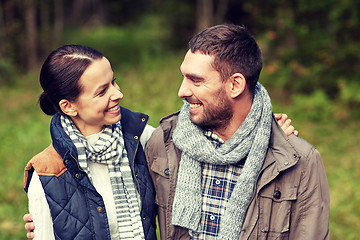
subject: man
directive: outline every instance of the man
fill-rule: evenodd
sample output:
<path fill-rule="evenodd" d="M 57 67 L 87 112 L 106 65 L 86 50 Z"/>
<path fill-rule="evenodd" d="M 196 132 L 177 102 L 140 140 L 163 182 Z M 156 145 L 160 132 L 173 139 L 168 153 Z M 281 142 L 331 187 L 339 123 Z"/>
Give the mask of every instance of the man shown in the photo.
<path fill-rule="evenodd" d="M 232 25 L 218 25 L 207 29 L 196 35 L 189 43 L 190 49 L 186 54 L 180 68 L 183 79 L 178 95 L 186 100 L 180 112 L 163 118 L 147 144 L 146 156 L 156 190 L 156 202 L 159 207 L 158 218 L 162 239 L 257 239 L 329 239 L 329 190 L 323 163 L 319 153 L 312 145 L 294 135 L 286 136 L 273 116 L 270 99 L 266 91 L 258 82 L 259 75 L 262 68 L 262 59 L 260 50 L 257 44 L 244 27 Z"/>

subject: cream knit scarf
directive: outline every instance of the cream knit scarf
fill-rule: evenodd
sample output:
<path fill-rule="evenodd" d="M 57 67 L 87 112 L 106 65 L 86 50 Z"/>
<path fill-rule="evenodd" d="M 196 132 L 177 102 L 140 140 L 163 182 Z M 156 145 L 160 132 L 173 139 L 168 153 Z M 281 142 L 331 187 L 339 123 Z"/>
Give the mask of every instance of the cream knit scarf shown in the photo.
<path fill-rule="evenodd" d="M 233 136 L 220 147 L 216 149 L 204 135 L 202 129 L 192 123 L 190 119 L 189 104 L 185 103 L 180 112 L 177 124 L 173 134 L 173 139 L 174 143 L 182 152 L 178 175 L 172 214 L 172 224 L 183 227 L 195 232 L 199 232 L 203 231 L 200 223 L 202 203 L 202 196 L 201 181 L 202 175 L 201 162 L 217 165 L 228 165 L 236 163 L 246 157 L 246 161 L 231 195 L 227 203 L 224 215 L 221 217 L 219 234 L 218 239 L 228 239 L 230 240 L 239 239 L 240 234 L 246 213 L 254 192 L 257 178 L 263 164 L 267 151 L 271 132 L 272 112 L 272 108 L 270 99 L 266 90 L 258 82 L 254 95 L 253 103 L 250 111 L 245 120 Z"/>

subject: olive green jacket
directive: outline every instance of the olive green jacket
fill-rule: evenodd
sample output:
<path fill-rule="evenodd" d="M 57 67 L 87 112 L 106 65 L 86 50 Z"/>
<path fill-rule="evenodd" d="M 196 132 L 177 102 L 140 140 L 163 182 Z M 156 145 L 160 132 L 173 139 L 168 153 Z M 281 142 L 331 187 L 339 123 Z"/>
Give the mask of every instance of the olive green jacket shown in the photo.
<path fill-rule="evenodd" d="M 248 209 L 239 239 L 267 239 L 271 240 L 275 239 L 316 240 L 329 239 L 329 190 L 325 170 L 319 152 L 311 145 L 304 140 L 293 135 L 286 136 L 274 118 L 272 125 L 272 132 L 269 147 L 263 167 L 257 181 L 253 199 Z M 188 230 L 171 224 L 172 208 L 181 153 L 174 145 L 172 139 L 172 133 L 176 125 L 178 112 L 162 119 L 159 126 L 155 131 L 147 144 L 145 151 L 150 171 L 156 190 L 156 203 L 158 207 L 158 217 L 160 229 L 161 239 L 190 239 Z"/>

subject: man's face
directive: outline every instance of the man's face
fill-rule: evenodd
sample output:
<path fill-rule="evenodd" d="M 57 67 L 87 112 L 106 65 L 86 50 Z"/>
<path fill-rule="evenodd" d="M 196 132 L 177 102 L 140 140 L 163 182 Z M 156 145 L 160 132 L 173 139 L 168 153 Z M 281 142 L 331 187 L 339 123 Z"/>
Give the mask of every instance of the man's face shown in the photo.
<path fill-rule="evenodd" d="M 204 128 L 210 128 L 214 130 L 226 127 L 233 115 L 233 111 L 231 106 L 231 102 L 226 91 L 225 85 L 222 81 L 219 73 L 211 66 L 214 60 L 213 56 L 203 54 L 198 51 L 193 53 L 189 50 L 186 54 L 180 68 L 180 72 L 184 77 L 178 93 L 178 96 L 185 99 L 190 105 L 189 109 L 192 123 Z"/>

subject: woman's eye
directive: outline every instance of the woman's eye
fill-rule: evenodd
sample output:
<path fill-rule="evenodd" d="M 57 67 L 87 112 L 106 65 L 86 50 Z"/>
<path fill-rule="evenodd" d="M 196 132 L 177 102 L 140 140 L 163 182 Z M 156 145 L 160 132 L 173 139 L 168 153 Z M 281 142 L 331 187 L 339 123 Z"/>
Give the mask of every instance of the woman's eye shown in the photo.
<path fill-rule="evenodd" d="M 104 89 L 100 92 L 99 92 L 98 96 L 101 96 L 105 94 L 106 93 L 106 89 Z"/>
<path fill-rule="evenodd" d="M 116 81 L 115 83 L 116 79 L 115 77 L 112 81 L 112 85 L 115 85 L 116 83 Z"/>

